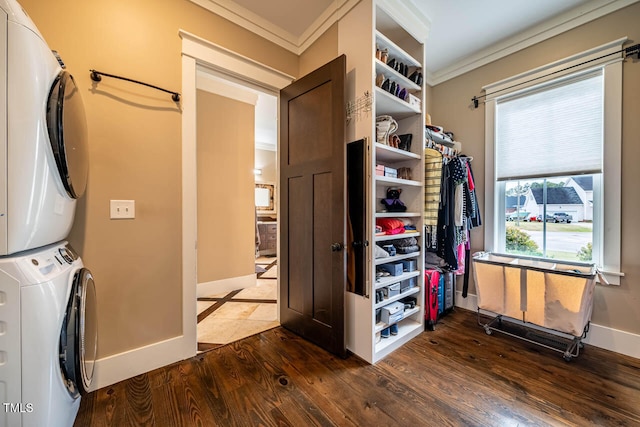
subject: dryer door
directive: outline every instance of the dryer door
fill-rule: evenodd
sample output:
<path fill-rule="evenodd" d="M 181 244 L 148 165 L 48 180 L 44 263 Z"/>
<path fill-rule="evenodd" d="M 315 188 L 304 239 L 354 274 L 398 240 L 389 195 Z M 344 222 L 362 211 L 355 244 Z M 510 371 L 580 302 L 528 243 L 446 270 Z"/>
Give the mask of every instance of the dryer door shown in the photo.
<path fill-rule="evenodd" d="M 71 293 L 63 322 L 60 339 L 60 363 L 65 382 L 70 394 L 75 397 L 87 393 L 93 377 L 97 348 L 97 313 L 95 285 L 90 271 L 85 268 L 80 268 L 74 274 Z"/>
<path fill-rule="evenodd" d="M 82 196 L 86 187 L 88 171 L 88 150 L 86 121 L 83 103 L 79 91 L 71 74 L 64 70 L 59 73 L 50 91 L 47 107 L 47 124 L 49 137 L 58 171 L 67 194 L 71 197 L 76 199 Z"/>

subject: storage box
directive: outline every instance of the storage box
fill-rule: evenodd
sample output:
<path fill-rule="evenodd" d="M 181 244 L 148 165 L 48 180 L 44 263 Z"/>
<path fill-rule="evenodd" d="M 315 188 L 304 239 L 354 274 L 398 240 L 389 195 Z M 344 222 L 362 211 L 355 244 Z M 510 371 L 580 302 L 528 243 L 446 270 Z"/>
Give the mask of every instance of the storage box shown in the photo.
<path fill-rule="evenodd" d="M 417 107 L 415 108 L 421 109 L 421 99 L 420 99 L 412 94 L 409 94 L 409 96 L 408 103 L 412 106 Z"/>
<path fill-rule="evenodd" d="M 403 319 L 404 315 L 404 304 L 397 301 L 381 308 L 381 319 L 383 322 L 391 325 Z"/>
<path fill-rule="evenodd" d="M 390 177 L 393 178 L 397 178 L 397 169 L 384 166 L 384 176 Z"/>
<path fill-rule="evenodd" d="M 388 296 L 391 297 L 395 296 L 400 294 L 400 290 L 401 286 L 399 281 L 398 283 L 392 284 L 387 286 L 388 290 Z"/>
<path fill-rule="evenodd" d="M 418 285 L 415 276 L 411 278 L 400 281 L 400 292 L 404 292 Z"/>
<path fill-rule="evenodd" d="M 403 274 L 403 265 L 400 261 L 396 263 L 388 263 L 380 265 L 380 268 L 388 272 L 393 276 L 398 276 Z"/>
<path fill-rule="evenodd" d="M 417 267 L 416 260 L 402 260 L 401 262 L 403 265 L 403 270 L 407 272 L 411 272 L 416 270 Z"/>
<path fill-rule="evenodd" d="M 376 175 L 380 176 L 384 176 L 385 172 L 385 168 L 384 165 L 376 165 L 375 172 Z"/>

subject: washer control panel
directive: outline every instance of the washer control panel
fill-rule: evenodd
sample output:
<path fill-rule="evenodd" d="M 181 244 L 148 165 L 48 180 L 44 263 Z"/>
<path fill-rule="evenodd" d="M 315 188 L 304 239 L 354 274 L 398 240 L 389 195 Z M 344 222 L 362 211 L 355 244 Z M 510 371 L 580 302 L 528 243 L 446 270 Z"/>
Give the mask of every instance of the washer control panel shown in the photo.
<path fill-rule="evenodd" d="M 57 244 L 44 249 L 33 250 L 26 253 L 18 260 L 18 264 L 24 275 L 29 278 L 28 282 L 33 283 L 41 283 L 50 280 L 55 276 L 72 267 L 78 258 L 74 251 L 66 244 Z"/>

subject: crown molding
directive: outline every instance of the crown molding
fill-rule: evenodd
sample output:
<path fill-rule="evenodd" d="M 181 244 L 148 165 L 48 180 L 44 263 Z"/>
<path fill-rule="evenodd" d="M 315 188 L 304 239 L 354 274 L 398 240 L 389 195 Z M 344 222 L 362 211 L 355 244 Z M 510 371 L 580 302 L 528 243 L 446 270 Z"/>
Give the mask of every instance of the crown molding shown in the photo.
<path fill-rule="evenodd" d="M 434 86 L 473 70 L 555 36 L 635 3 L 640 0 L 594 0 L 585 4 L 559 15 L 513 37 L 470 55 L 458 62 L 437 72 L 427 74 L 427 84 Z"/>
<path fill-rule="evenodd" d="M 429 35 L 431 27 L 431 20 L 426 16 L 412 3 L 405 0 L 378 0 L 377 5 L 385 11 L 396 22 L 402 23 L 402 27 L 413 37 L 420 42 L 425 43 Z"/>
<path fill-rule="evenodd" d="M 297 55 L 301 54 L 314 42 L 332 25 L 338 21 L 361 0 L 335 0 L 309 27 L 301 36 L 297 37 L 231 0 L 189 0 L 192 2 L 228 20 Z"/>

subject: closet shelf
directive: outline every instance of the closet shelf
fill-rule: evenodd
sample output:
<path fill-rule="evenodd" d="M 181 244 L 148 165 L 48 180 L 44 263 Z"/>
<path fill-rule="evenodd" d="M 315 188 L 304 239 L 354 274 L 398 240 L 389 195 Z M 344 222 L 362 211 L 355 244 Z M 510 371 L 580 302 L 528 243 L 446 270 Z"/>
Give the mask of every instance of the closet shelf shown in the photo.
<path fill-rule="evenodd" d="M 403 218 L 414 217 L 419 217 L 423 214 L 422 213 L 416 212 L 376 212 L 375 214 L 376 218 L 400 218 L 405 217 Z"/>
<path fill-rule="evenodd" d="M 389 176 L 376 176 L 376 183 L 386 185 L 401 185 L 421 187 L 423 186 L 423 183 L 419 181 L 388 177 Z"/>
<path fill-rule="evenodd" d="M 425 139 L 429 139 L 438 144 L 443 145 L 448 147 L 452 147 L 454 146 L 453 142 L 448 136 L 446 137 L 442 135 L 435 132 L 431 132 L 430 130 L 426 129 L 425 130 Z"/>
<path fill-rule="evenodd" d="M 385 264 L 385 263 L 401 261 L 402 260 L 414 258 L 418 257 L 421 253 L 418 251 L 419 252 L 415 252 L 407 254 L 403 254 L 384 258 L 379 258 L 375 259 L 375 265 Z"/>
<path fill-rule="evenodd" d="M 387 49 L 390 58 L 394 58 L 408 65 L 420 68 L 422 67 L 421 63 L 410 55 L 405 51 L 388 38 L 378 30 L 376 30 L 376 44 L 379 49 Z"/>
<path fill-rule="evenodd" d="M 399 120 L 421 113 L 421 109 L 389 93 L 378 87 L 375 87 L 375 96 L 376 116 L 385 115 L 390 115 L 394 117 L 394 119 Z"/>
<path fill-rule="evenodd" d="M 389 276 L 378 279 L 375 284 L 375 288 L 376 290 L 381 288 L 398 282 L 404 280 L 414 277 L 418 277 L 421 273 L 421 272 L 417 270 L 410 272 L 404 273 L 399 276 Z M 406 296 L 406 292 L 401 295 Z"/>
<path fill-rule="evenodd" d="M 375 60 L 376 74 L 382 74 L 409 90 L 416 91 L 420 91 L 421 87 L 383 62 L 376 58 Z"/>
<path fill-rule="evenodd" d="M 403 161 L 411 159 L 419 159 L 422 157 L 420 155 L 412 152 L 391 147 L 380 143 L 375 143 L 376 155 L 376 160 L 386 162 L 396 162 Z"/>
<path fill-rule="evenodd" d="M 406 319 L 410 316 L 419 312 L 419 305 L 414 308 L 409 310 L 404 311 L 404 319 L 398 323 L 400 329 L 398 335 L 399 336 L 401 335 L 402 327 L 403 325 L 407 326 L 408 323 L 418 323 L 410 319 Z M 390 326 L 383 322 L 380 322 L 375 325 L 375 332 L 380 331 L 388 326 Z M 385 341 L 381 341 L 381 343 L 388 340 L 388 339 L 383 340 Z"/>
<path fill-rule="evenodd" d="M 375 236 L 375 240 L 376 242 L 380 242 L 405 238 L 414 237 L 418 237 L 422 234 L 419 232 L 404 232 L 406 233 L 402 233 L 393 235 L 377 235 Z"/>
<path fill-rule="evenodd" d="M 420 288 L 416 286 L 415 286 L 399 294 L 384 300 L 381 302 L 377 303 L 374 307 L 374 309 L 380 308 L 386 305 L 399 300 L 405 297 L 413 295 L 419 292 Z"/>

